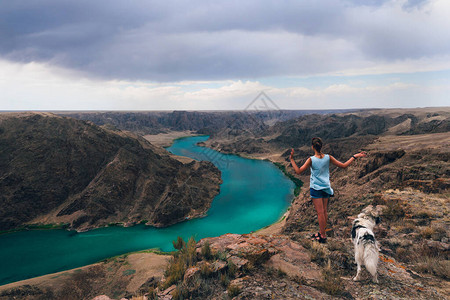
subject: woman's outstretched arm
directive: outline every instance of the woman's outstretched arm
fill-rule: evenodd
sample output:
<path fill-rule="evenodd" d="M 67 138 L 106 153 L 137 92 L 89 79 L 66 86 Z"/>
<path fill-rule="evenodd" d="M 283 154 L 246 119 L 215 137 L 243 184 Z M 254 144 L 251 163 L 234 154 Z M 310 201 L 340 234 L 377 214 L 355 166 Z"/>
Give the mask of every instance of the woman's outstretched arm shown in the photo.
<path fill-rule="evenodd" d="M 367 153 L 363 151 L 354 155 L 344 163 L 341 162 L 336 159 L 332 156 L 330 154 L 330 162 L 340 168 L 347 168 L 356 158 L 361 157 L 366 157 L 367 155 Z"/>
<path fill-rule="evenodd" d="M 305 171 L 305 170 L 311 166 L 311 158 L 308 158 L 306 162 L 299 168 L 295 162 L 293 158 L 294 153 L 294 149 L 291 150 L 290 159 L 291 165 L 292 165 L 296 173 L 296 174 L 300 174 Z"/>

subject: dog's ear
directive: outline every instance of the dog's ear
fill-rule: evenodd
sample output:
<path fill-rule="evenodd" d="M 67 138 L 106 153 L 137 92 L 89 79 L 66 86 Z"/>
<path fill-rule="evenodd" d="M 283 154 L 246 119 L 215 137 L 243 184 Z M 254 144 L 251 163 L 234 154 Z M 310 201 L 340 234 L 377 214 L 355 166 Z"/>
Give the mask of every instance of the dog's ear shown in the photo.
<path fill-rule="evenodd" d="M 375 209 L 376 210 L 378 215 L 382 215 L 384 210 L 388 207 L 385 205 L 377 205 Z"/>
<path fill-rule="evenodd" d="M 369 205 L 363 209 L 362 212 L 363 213 L 368 215 L 372 214 L 373 208 L 373 206 L 371 205 Z"/>

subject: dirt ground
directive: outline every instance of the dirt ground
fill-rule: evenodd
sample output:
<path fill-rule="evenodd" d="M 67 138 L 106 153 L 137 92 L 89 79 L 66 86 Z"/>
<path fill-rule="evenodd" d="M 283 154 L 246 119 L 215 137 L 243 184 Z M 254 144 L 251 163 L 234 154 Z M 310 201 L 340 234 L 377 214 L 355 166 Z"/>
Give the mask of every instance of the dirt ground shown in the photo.
<path fill-rule="evenodd" d="M 0 286 L 0 294 L 4 291 L 27 286 L 37 287 L 43 291 L 49 289 L 53 291 L 58 291 L 74 278 L 78 275 L 83 274 L 86 278 L 92 274 L 105 291 L 113 291 L 115 286 L 120 285 L 123 293 L 133 294 L 151 278 L 161 279 L 171 257 L 170 255 L 164 255 L 148 252 L 139 252 L 137 253 L 127 254 L 107 259 L 105 261 L 69 270 L 37 277 Z M 100 268 L 102 276 L 96 274 Z"/>
<path fill-rule="evenodd" d="M 175 139 L 183 137 L 192 136 L 198 135 L 191 131 L 171 131 L 173 132 L 166 133 L 162 133 L 155 135 L 147 135 L 143 136 L 145 139 L 151 143 L 156 146 L 165 147 L 170 147 Z"/>

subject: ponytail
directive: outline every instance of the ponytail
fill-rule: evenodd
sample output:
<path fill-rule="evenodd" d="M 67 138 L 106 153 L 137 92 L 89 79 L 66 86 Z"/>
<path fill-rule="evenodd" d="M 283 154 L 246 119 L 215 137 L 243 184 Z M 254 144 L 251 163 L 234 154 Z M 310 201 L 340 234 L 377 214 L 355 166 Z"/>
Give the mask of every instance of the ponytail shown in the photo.
<path fill-rule="evenodd" d="M 312 145 L 315 150 L 320 153 L 321 152 L 322 146 L 323 145 L 322 141 L 319 137 L 316 137 L 312 138 Z"/>

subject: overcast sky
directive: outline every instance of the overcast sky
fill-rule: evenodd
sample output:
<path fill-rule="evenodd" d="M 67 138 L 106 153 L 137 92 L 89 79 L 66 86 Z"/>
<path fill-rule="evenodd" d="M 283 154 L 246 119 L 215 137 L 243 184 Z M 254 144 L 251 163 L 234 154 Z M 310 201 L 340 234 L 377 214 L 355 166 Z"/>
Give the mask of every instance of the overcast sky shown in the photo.
<path fill-rule="evenodd" d="M 372 0 L 368 1 L 328 0 L 191 1 L 45 0 L 0 0 L 0 110 L 67 110 L 244 109 L 263 90 L 279 108 L 290 109 L 450 106 L 450 0 Z"/>

